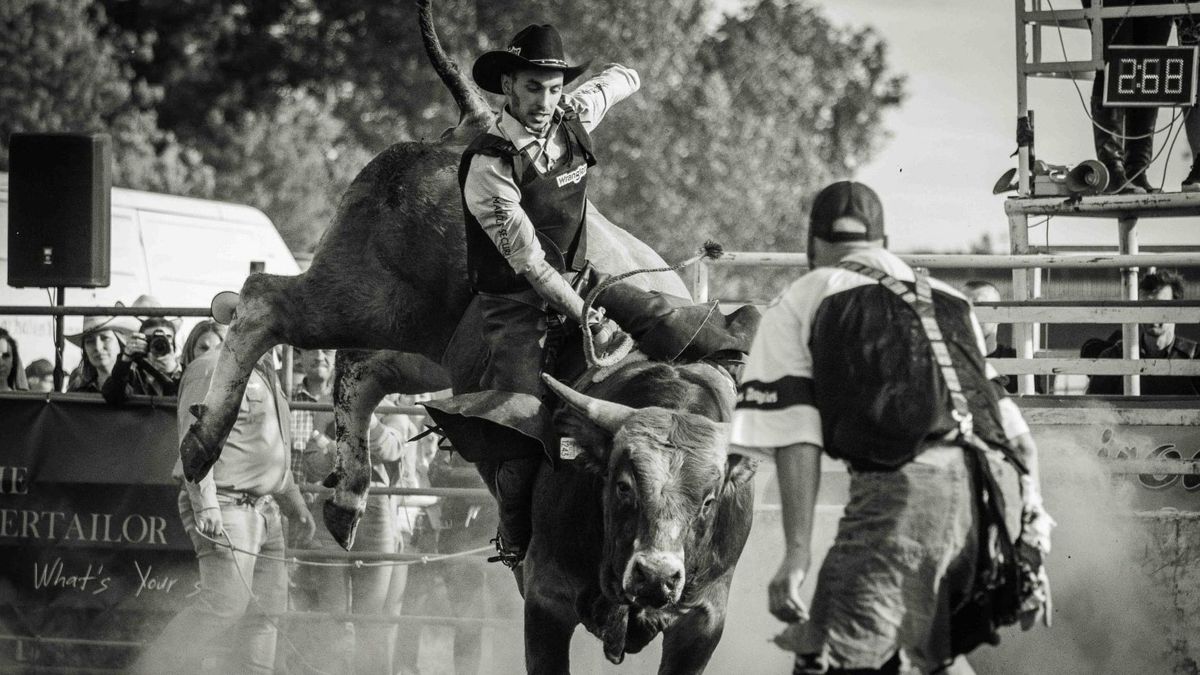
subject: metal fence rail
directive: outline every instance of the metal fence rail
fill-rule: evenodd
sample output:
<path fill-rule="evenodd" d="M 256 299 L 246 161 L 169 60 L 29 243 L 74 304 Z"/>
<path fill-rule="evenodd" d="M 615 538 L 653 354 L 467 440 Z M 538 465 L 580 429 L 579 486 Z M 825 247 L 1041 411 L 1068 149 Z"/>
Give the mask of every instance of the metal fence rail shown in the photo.
<path fill-rule="evenodd" d="M 1175 267 L 1200 266 L 1200 253 L 1131 253 L 1112 254 L 1016 254 L 1012 255 L 904 254 L 898 256 L 911 266 L 930 269 L 995 269 L 1028 270 L 1033 284 L 1016 284 L 1032 291 L 1033 299 L 977 304 L 976 313 L 980 321 L 1013 324 L 1019 358 L 992 360 L 1002 374 L 1017 375 L 1021 394 L 1033 394 L 1033 375 L 1069 374 L 1090 375 L 1119 375 L 1126 379 L 1126 394 L 1140 394 L 1140 376 L 1200 376 L 1200 361 L 1141 360 L 1134 345 L 1126 344 L 1124 359 L 1040 358 L 1036 335 L 1039 324 L 1122 324 L 1127 343 L 1140 323 L 1200 323 L 1200 300 L 1140 301 L 1135 299 L 1115 300 L 1111 302 L 1040 300 L 1041 269 L 1117 269 L 1129 272 L 1145 267 Z M 693 295 L 698 302 L 711 300 L 710 267 L 790 267 L 807 270 L 809 264 L 806 253 L 729 251 L 717 260 L 705 259 L 694 265 L 692 271 Z M 769 299 L 717 298 L 722 301 L 741 304 L 765 304 Z"/>

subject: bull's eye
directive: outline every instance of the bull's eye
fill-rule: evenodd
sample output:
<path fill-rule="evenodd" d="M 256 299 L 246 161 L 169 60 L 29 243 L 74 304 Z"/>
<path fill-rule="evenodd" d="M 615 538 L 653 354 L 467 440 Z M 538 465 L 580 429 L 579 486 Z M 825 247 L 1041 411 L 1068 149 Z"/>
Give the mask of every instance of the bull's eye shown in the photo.
<path fill-rule="evenodd" d="M 702 511 L 707 512 L 712 506 L 716 498 L 716 494 L 709 494 L 704 500 L 702 504 Z"/>
<path fill-rule="evenodd" d="M 632 483 L 629 479 L 622 477 L 617 480 L 616 485 L 616 491 L 619 496 L 624 499 L 628 499 L 632 497 L 634 490 Z"/>

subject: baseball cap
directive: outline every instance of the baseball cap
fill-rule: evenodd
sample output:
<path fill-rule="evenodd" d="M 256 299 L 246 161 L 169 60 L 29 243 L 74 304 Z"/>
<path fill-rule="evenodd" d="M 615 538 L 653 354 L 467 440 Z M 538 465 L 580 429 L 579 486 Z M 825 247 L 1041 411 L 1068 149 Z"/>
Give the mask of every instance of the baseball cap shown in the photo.
<path fill-rule="evenodd" d="M 839 181 L 824 188 L 815 198 L 810 213 L 810 225 L 809 236 L 819 238 L 827 242 L 869 241 L 885 239 L 882 205 L 878 196 L 871 188 L 861 183 L 850 181 Z M 860 223 L 834 223 L 844 217 L 853 217 Z"/>

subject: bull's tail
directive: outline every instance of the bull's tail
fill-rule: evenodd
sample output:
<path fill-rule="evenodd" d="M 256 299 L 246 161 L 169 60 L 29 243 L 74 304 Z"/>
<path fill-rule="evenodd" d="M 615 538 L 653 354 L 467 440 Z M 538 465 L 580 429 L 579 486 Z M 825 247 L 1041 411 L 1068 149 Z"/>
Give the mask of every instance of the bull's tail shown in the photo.
<path fill-rule="evenodd" d="M 490 107 L 480 90 L 463 73 L 456 62 L 447 55 L 438 37 L 433 21 L 431 6 L 433 0 L 417 0 L 418 16 L 422 40 L 433 67 L 454 98 L 460 110 L 459 125 L 455 131 L 466 132 L 472 136 L 479 132 L 486 130 L 493 117 Z"/>

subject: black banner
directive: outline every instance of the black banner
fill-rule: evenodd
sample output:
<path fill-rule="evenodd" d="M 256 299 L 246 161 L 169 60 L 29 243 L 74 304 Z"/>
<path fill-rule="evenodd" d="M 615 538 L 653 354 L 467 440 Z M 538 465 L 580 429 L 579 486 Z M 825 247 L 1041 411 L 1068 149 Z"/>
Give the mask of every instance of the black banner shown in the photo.
<path fill-rule="evenodd" d="M 0 399 L 0 566 L 0 653 L 21 662 L 35 656 L 40 664 L 115 665 L 133 654 L 118 655 L 122 648 L 44 643 L 35 649 L 12 639 L 20 636 L 139 642 L 153 636 L 168 617 L 185 607 L 199 582 L 193 547 L 182 526 L 178 511 L 179 484 L 170 477 L 178 450 L 174 407 L 133 407 L 121 409 L 81 402 Z"/>

